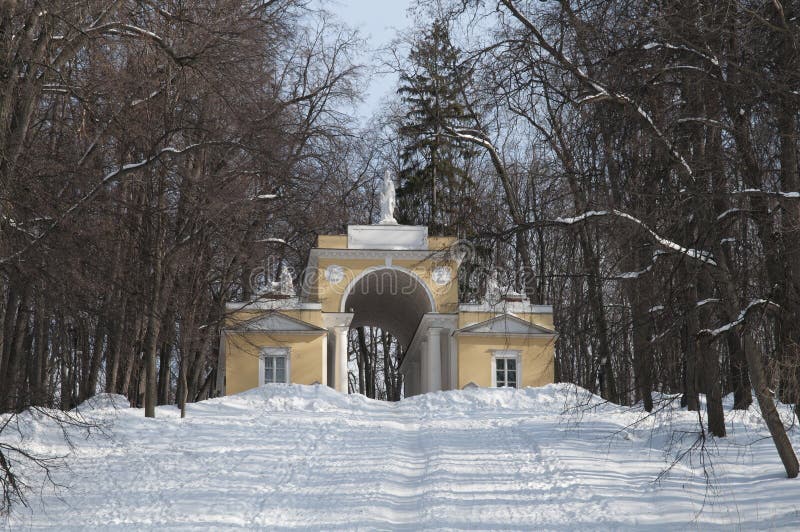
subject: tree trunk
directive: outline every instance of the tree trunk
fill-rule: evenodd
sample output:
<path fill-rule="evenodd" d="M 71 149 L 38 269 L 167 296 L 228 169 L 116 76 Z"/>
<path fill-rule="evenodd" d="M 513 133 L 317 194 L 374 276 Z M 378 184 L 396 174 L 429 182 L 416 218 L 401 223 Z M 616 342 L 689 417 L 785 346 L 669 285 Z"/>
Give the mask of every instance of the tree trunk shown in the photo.
<path fill-rule="evenodd" d="M 186 414 L 186 405 L 188 393 L 187 380 L 187 366 L 184 353 L 181 357 L 179 371 L 178 401 L 181 414 L 181 418 L 184 418 Z"/>
<path fill-rule="evenodd" d="M 156 354 L 160 323 L 157 313 L 162 272 L 162 263 L 161 254 L 157 251 L 154 258 L 153 271 L 153 281 L 151 299 L 148 312 L 147 330 L 144 343 L 145 385 L 144 401 L 146 417 L 155 417 L 155 408 L 157 400 L 156 359 Z"/>
<path fill-rule="evenodd" d="M 101 317 L 97 322 L 92 349 L 90 362 L 89 373 L 86 379 L 87 384 L 86 386 L 84 399 L 94 396 L 97 390 L 97 385 L 104 352 L 106 352 L 105 345 L 106 331 L 105 320 Z"/>
<path fill-rule="evenodd" d="M 161 344 L 159 365 L 158 388 L 158 405 L 164 405 L 169 403 L 169 393 L 171 388 L 170 375 L 170 363 L 172 348 L 169 342 L 164 341 Z"/>
<path fill-rule="evenodd" d="M 45 315 L 41 297 L 36 307 L 35 328 L 34 354 L 31 372 L 29 377 L 31 385 L 31 404 L 41 406 L 47 406 L 45 391 L 46 387 L 44 380 L 48 349 L 47 345 L 48 333 L 48 321 Z"/>
<path fill-rule="evenodd" d="M 150 184 L 156 197 L 156 204 L 155 209 L 151 214 L 148 227 L 150 236 L 149 243 L 150 260 L 152 272 L 150 300 L 148 306 L 148 318 L 144 349 L 145 362 L 144 366 L 145 380 L 144 400 L 146 417 L 155 417 L 155 407 L 157 403 L 157 389 L 156 356 L 162 321 L 162 288 L 164 280 L 164 240 L 163 213 L 166 201 L 164 188 L 165 184 L 163 177 L 158 177 L 156 182 Z"/>
<path fill-rule="evenodd" d="M 20 381 L 20 369 L 23 356 L 24 344 L 30 313 L 30 290 L 26 289 L 20 301 L 20 305 L 16 314 L 16 321 L 13 331 L 13 341 L 10 342 L 11 350 L 8 356 L 8 363 L 6 368 L 5 385 L 7 397 L 4 412 L 13 409 L 18 409 L 24 402 L 21 395 L 22 389 L 22 384 Z"/>
<path fill-rule="evenodd" d="M 752 403 L 751 383 L 749 377 L 746 359 L 739 338 L 733 334 L 728 334 L 726 340 L 728 345 L 731 384 L 734 392 L 734 403 L 733 408 L 736 410 L 747 410 Z"/>
<path fill-rule="evenodd" d="M 697 346 L 698 342 L 697 337 L 698 332 L 697 317 L 697 312 L 692 308 L 685 309 L 685 322 L 681 328 L 681 345 L 684 355 L 684 369 L 683 373 L 684 391 L 684 396 L 683 401 L 688 411 L 699 411 L 698 360 Z M 690 298 L 691 307 L 695 306 L 696 295 Z"/>
<path fill-rule="evenodd" d="M 6 301 L 2 335 L 3 341 L 0 345 L 0 353 L 2 353 L 2 360 L 0 364 L 0 408 L 5 409 L 8 404 L 12 391 L 7 382 L 9 362 L 12 356 L 13 344 L 14 327 L 20 302 L 20 296 L 14 288 L 12 281 L 9 287 Z"/>
<path fill-rule="evenodd" d="M 779 415 L 771 392 L 768 387 L 760 354 L 749 332 L 744 335 L 744 349 L 750 371 L 751 380 L 754 386 L 761 414 L 769 430 L 779 455 L 785 468 L 788 479 L 798 477 L 798 461 Z"/>
<path fill-rule="evenodd" d="M 703 365 L 704 381 L 704 388 L 706 392 L 706 405 L 708 420 L 708 429 L 710 433 L 718 437 L 726 437 L 726 431 L 720 379 L 720 372 L 719 357 L 717 352 L 711 344 L 709 335 L 701 335 L 699 343 L 700 355 Z"/>
<path fill-rule="evenodd" d="M 364 329 L 363 327 L 356 327 L 357 335 L 357 341 L 358 347 L 356 359 L 358 370 L 358 394 L 366 395 L 367 391 L 366 380 L 366 368 L 368 356 L 368 349 L 366 343 Z"/>
<path fill-rule="evenodd" d="M 632 313 L 633 343 L 634 377 L 639 394 L 643 402 L 644 410 L 651 413 L 653 409 L 652 387 L 651 374 L 652 370 L 649 335 L 649 328 L 650 318 L 647 306 L 644 302 L 639 292 L 641 288 L 631 287 L 632 297 Z"/>
<path fill-rule="evenodd" d="M 106 363 L 106 384 L 105 388 L 107 393 L 116 393 L 120 362 L 123 338 L 125 334 L 125 321 L 128 319 L 127 314 L 127 304 L 128 298 L 123 295 L 118 307 L 117 315 L 109 341 L 109 351 Z"/>

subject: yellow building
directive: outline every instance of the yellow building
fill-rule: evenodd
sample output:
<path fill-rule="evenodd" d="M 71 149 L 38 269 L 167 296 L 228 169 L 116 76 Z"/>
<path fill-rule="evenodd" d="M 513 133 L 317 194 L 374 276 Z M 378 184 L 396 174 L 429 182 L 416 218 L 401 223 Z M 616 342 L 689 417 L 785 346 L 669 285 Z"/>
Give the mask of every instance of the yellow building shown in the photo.
<path fill-rule="evenodd" d="M 221 395 L 237 393 L 270 382 L 325 384 L 347 394 L 347 337 L 350 327 L 377 326 L 395 335 L 404 350 L 401 366 L 405 396 L 472 386 L 538 386 L 554 381 L 554 333 L 551 306 L 533 305 L 520 296 L 502 297 L 490 278 L 486 302 L 479 304 L 459 304 L 457 272 L 462 259 L 462 249 L 453 237 L 428 237 L 427 227 L 399 225 L 392 219 L 393 197 L 386 194 L 381 224 L 348 226 L 348 234 L 320 236 L 302 276 L 299 297 L 260 298 L 253 301 L 228 305 L 228 316 L 221 338 L 217 392 Z"/>

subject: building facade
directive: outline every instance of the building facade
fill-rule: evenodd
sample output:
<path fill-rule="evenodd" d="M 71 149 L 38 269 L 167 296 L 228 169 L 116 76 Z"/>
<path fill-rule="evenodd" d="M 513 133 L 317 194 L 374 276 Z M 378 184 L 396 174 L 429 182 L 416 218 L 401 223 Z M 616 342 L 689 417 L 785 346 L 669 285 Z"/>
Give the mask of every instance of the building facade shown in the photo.
<path fill-rule="evenodd" d="M 248 302 L 228 304 L 228 316 L 220 340 L 220 369 L 216 388 L 220 395 L 237 393 L 270 382 L 325 384 L 347 394 L 347 337 L 350 327 L 377 326 L 393 334 L 405 351 L 401 362 L 405 396 L 472 386 L 538 386 L 554 381 L 554 333 L 551 306 L 533 305 L 519 295 L 501 296 L 490 280 L 485 301 L 479 304 L 460 304 L 457 272 L 463 257 L 454 237 L 429 237 L 426 227 L 386 223 L 349 226 L 347 235 L 320 236 L 308 259 L 299 296 L 269 294 Z"/>

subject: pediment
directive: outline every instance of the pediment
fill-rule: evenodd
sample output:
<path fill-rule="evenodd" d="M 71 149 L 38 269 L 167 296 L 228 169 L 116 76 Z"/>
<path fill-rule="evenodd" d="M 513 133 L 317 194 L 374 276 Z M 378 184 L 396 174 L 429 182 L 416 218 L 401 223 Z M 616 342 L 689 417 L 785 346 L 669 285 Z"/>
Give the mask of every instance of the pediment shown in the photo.
<path fill-rule="evenodd" d="M 317 326 L 299 319 L 293 318 L 277 312 L 273 312 L 262 316 L 243 322 L 238 329 L 245 331 L 293 332 L 326 332 L 326 329 Z"/>
<path fill-rule="evenodd" d="M 540 336 L 544 335 L 551 336 L 555 334 L 555 331 L 528 322 L 511 314 L 502 314 L 491 319 L 462 328 L 457 332 L 471 334 L 506 335 L 512 334 L 515 335 L 536 335 Z"/>

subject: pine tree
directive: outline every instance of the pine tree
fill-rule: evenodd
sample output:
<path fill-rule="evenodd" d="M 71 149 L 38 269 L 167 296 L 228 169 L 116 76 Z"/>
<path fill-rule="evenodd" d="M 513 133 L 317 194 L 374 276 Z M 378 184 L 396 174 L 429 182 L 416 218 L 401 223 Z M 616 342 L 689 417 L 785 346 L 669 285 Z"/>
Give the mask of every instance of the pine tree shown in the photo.
<path fill-rule="evenodd" d="M 473 116 L 464 104 L 464 95 L 472 83 L 472 70 L 461 59 L 461 51 L 452 44 L 448 27 L 443 21 L 436 20 L 420 37 L 409 53 L 409 68 L 401 73 L 399 93 L 406 110 L 399 131 L 404 144 L 401 154 L 402 165 L 398 190 L 399 222 L 427 225 L 434 234 L 464 234 L 467 217 L 472 210 L 469 206 L 474 200 L 473 185 L 468 172 L 470 161 L 474 154 L 472 147 L 462 141 L 451 138 L 447 133 L 448 128 L 463 127 L 472 122 Z"/>

